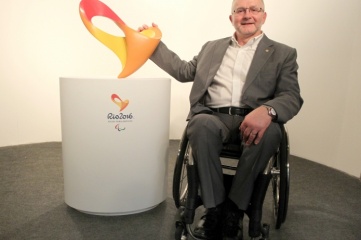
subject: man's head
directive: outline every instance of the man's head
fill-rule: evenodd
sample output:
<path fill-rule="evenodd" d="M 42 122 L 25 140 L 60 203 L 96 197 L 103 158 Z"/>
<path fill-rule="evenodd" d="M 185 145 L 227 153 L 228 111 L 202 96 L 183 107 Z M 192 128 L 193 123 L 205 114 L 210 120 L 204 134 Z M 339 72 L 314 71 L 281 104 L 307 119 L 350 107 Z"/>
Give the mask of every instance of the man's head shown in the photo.
<path fill-rule="evenodd" d="M 262 33 L 261 27 L 264 23 L 266 19 L 267 15 L 265 11 L 265 6 L 263 0 L 233 0 L 232 5 L 231 14 L 229 18 L 236 31 L 236 36 L 238 41 L 246 40 L 246 42 L 251 38 L 256 36 Z"/>

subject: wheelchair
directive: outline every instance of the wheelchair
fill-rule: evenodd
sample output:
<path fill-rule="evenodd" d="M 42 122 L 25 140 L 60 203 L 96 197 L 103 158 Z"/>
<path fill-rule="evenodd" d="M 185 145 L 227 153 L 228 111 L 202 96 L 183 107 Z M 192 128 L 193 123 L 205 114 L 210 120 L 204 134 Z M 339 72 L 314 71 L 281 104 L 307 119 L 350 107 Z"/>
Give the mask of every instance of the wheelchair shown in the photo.
<path fill-rule="evenodd" d="M 246 212 L 245 212 L 249 219 L 248 230 L 249 237 L 253 240 L 257 239 L 268 240 L 270 225 L 261 222 L 263 205 L 267 190 L 269 185 L 272 184 L 273 212 L 275 229 L 279 229 L 286 219 L 288 205 L 290 181 L 289 150 L 289 140 L 288 133 L 284 125 L 280 123 L 282 134 L 282 139 L 277 151 L 270 159 L 264 171 L 257 177 L 249 206 Z M 195 217 L 197 208 L 203 205 L 199 192 L 197 170 L 193 159 L 191 146 L 188 143 L 188 139 L 186 135 L 186 130 L 184 130 L 182 138 L 179 144 L 178 153 L 174 169 L 173 184 L 173 199 L 178 210 L 177 214 L 175 236 L 175 240 L 186 240 L 190 235 L 193 239 L 198 240 L 193 234 Z M 223 172 L 226 192 L 232 180 L 232 174 L 228 173 L 236 170 L 236 164 L 230 164 L 230 162 L 237 162 L 242 153 L 241 144 L 228 143 L 224 145 L 221 155 L 221 159 L 228 161 L 227 163 L 222 162 Z"/>

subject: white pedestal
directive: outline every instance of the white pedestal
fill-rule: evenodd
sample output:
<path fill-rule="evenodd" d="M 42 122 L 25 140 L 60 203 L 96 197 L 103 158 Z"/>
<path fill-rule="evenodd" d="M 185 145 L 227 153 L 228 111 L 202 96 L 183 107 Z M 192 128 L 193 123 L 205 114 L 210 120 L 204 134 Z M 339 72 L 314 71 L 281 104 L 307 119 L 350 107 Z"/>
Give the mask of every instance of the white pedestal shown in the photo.
<path fill-rule="evenodd" d="M 167 170 L 169 135 L 170 91 L 170 79 L 153 79 L 79 78 L 60 78 L 60 89 L 62 132 L 62 146 L 64 177 L 65 203 L 80 211 L 92 214 L 103 215 L 118 215 L 138 213 L 155 207 L 166 199 Z M 129 100 L 129 104 L 121 112 L 117 103 L 112 101 L 112 97 L 117 96 L 116 100 Z"/>

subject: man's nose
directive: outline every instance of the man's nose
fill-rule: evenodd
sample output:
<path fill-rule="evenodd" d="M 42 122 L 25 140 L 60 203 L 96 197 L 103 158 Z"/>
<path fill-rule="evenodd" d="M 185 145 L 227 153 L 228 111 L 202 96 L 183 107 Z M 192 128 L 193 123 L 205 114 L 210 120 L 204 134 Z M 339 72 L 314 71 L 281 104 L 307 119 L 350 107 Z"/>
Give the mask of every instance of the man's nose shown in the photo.
<path fill-rule="evenodd" d="M 250 18 L 251 15 L 250 10 L 251 9 L 247 8 L 245 10 L 244 17 L 249 18 Z"/>

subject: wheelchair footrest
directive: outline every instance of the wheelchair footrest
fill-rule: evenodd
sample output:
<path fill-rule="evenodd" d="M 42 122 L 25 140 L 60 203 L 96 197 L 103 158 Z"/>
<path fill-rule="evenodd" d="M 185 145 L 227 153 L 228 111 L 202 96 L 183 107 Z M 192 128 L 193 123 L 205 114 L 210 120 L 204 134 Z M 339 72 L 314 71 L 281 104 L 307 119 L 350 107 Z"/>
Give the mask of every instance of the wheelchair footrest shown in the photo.
<path fill-rule="evenodd" d="M 194 220 L 195 213 L 195 209 L 189 209 L 183 206 L 181 206 L 180 208 L 179 206 L 177 213 L 175 221 L 176 223 L 176 227 L 179 225 L 192 224 Z"/>

